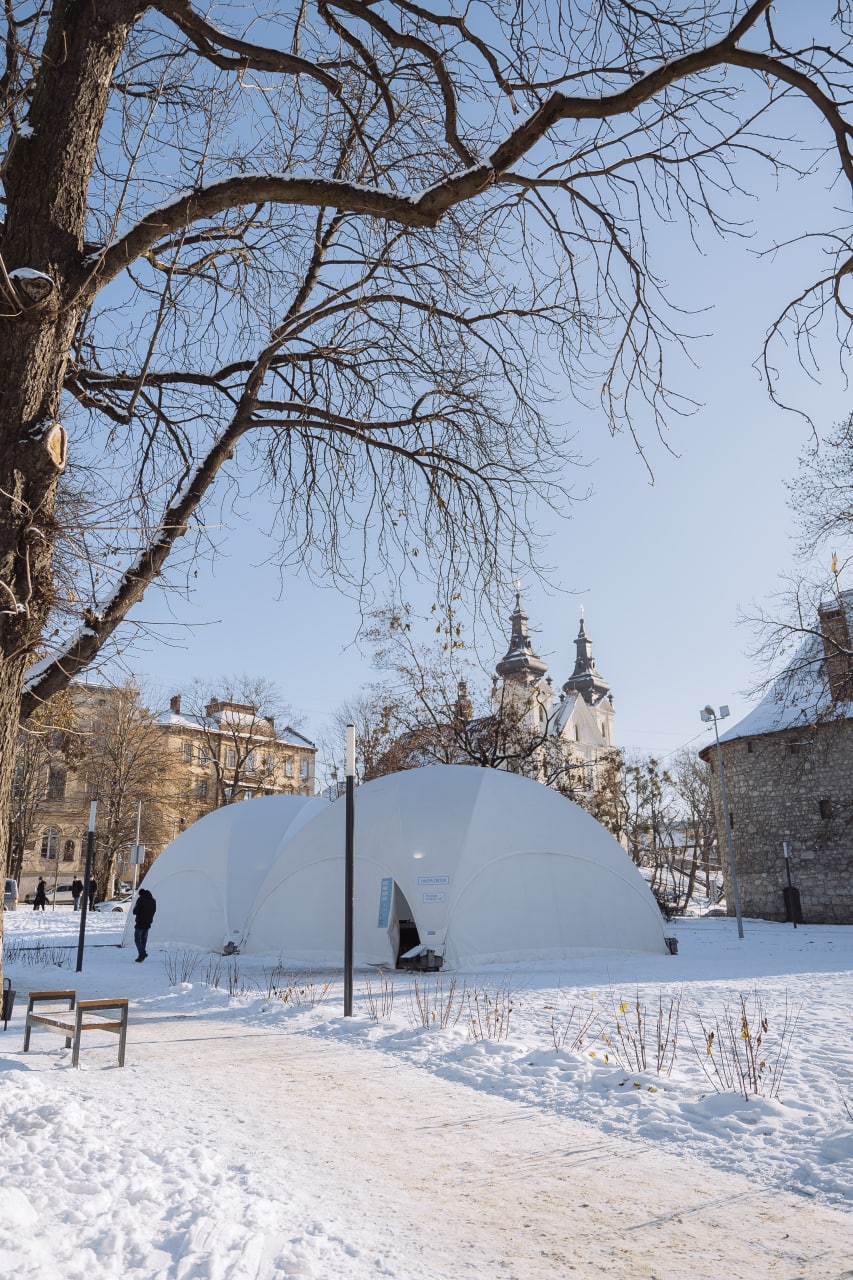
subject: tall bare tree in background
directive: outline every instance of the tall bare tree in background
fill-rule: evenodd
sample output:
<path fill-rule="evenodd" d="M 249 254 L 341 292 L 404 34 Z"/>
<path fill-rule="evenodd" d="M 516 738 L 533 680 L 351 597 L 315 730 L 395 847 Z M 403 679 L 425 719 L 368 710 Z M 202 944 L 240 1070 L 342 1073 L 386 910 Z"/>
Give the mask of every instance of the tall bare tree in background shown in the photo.
<path fill-rule="evenodd" d="M 48 791 L 52 769 L 66 770 L 79 762 L 84 750 L 84 744 L 75 719 L 72 700 L 66 691 L 62 691 L 40 706 L 20 728 L 16 741 L 7 855 L 5 874 L 20 882 L 26 846 L 32 842 L 40 810 Z"/>
<path fill-rule="evenodd" d="M 5 7 L 0 113 L 4 202 L 0 254 L 0 848 L 6 844 L 14 740 L 27 664 L 48 626 L 54 659 L 30 666 L 25 715 L 91 662 L 153 581 L 188 573 L 222 504 L 240 504 L 254 488 L 274 496 L 281 561 L 360 584 L 365 554 L 397 570 L 426 563 L 444 582 L 460 572 L 492 589 L 533 553 L 527 504 L 534 493 L 553 501 L 565 449 L 544 413 L 555 371 L 602 409 L 614 429 L 638 430 L 645 404 L 658 427 L 683 404 L 668 386 L 661 363 L 681 324 L 650 261 L 648 231 L 674 217 L 726 231 L 730 198 L 756 163 L 813 170 L 813 153 L 789 142 L 788 99 L 803 97 L 846 183 L 853 182 L 848 115 L 852 84 L 849 3 L 808 10 L 794 0 L 694 0 L 642 7 L 612 0 L 431 8 L 408 0 L 309 0 L 281 15 L 228 6 L 213 24 L 187 0 L 12 0 Z M 852 248 L 836 214 L 818 279 L 799 288 L 790 318 L 807 335 L 825 302 L 843 301 Z M 58 592 L 51 561 L 57 542 L 57 489 L 70 464 L 71 490 L 97 496 L 77 507 L 69 549 L 82 557 L 76 582 Z"/>
<path fill-rule="evenodd" d="M 146 706 L 139 688 L 133 681 L 109 690 L 85 734 L 82 768 L 90 798 L 97 801 L 95 856 L 94 872 L 102 899 L 112 896 L 121 859 L 135 842 L 138 812 L 141 804 L 140 842 L 160 848 L 169 837 L 168 803 L 176 798 L 168 793 L 169 779 L 175 775 L 170 766 L 169 751 L 163 730 L 156 716 Z"/>
<path fill-rule="evenodd" d="M 682 912 L 696 896 L 713 905 L 717 900 L 718 849 L 708 770 L 689 749 L 684 749 L 666 766 L 652 755 L 613 751 L 600 773 L 589 810 L 617 838 L 637 865 L 643 868 L 653 892 L 666 915 Z"/>
<path fill-rule="evenodd" d="M 802 705 L 805 719 L 820 721 L 846 717 L 853 695 L 853 491 L 853 415 L 820 436 L 812 439 L 800 459 L 796 476 L 790 484 L 790 506 L 799 535 L 798 552 L 799 572 L 791 573 L 772 605 L 754 611 L 743 619 L 753 625 L 757 636 L 756 655 L 767 674 L 758 689 L 764 694 L 773 686 L 777 701 Z"/>
<path fill-rule="evenodd" d="M 211 809 L 243 799 L 246 788 L 259 794 L 278 781 L 278 760 L 268 749 L 276 735 L 276 722 L 291 714 L 275 684 L 262 677 L 237 676 L 221 678 L 211 682 L 197 681 L 182 699 L 182 709 L 199 729 L 206 762 L 213 771 L 214 786 L 208 802 Z M 293 785 L 297 788 L 300 780 L 296 777 Z"/>
<path fill-rule="evenodd" d="M 336 713 L 336 735 L 338 750 L 346 723 L 355 723 L 359 745 L 361 781 L 428 764 L 461 764 L 503 769 L 533 777 L 571 795 L 573 772 L 550 737 L 545 701 L 537 685 L 528 691 L 486 679 L 467 652 L 462 628 L 452 600 L 445 610 L 434 605 L 429 618 L 417 617 L 408 605 L 384 607 L 373 611 L 365 636 L 373 647 L 373 663 L 384 676 Z M 430 628 L 434 633 L 430 644 L 419 638 Z"/>

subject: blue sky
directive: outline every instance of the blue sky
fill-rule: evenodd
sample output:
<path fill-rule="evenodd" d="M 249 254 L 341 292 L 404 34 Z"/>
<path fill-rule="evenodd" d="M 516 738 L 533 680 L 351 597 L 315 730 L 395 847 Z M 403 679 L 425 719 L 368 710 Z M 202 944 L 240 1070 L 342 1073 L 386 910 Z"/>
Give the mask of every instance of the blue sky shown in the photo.
<path fill-rule="evenodd" d="M 765 183 L 759 200 L 742 207 L 760 221 L 753 240 L 724 242 L 706 235 L 703 256 L 693 250 L 677 227 L 660 233 L 655 262 L 681 304 L 702 311 L 687 324 L 708 336 L 691 349 L 696 368 L 684 364 L 675 372 L 678 386 L 703 404 L 692 418 L 673 421 L 668 450 L 655 438 L 644 441 L 655 484 L 629 438 L 611 439 L 602 418 L 566 398 L 559 407 L 590 464 L 578 477 L 578 489 L 593 488 L 593 495 L 574 509 L 571 520 L 550 526 L 547 559 L 558 568 L 552 589 L 524 582 L 523 595 L 540 651 L 558 685 L 571 671 L 581 602 L 600 671 L 614 688 L 617 742 L 631 751 L 671 752 L 687 742 L 702 746 L 709 736 L 697 713 L 706 703 L 728 703 L 736 720 L 750 705 L 749 690 L 763 673 L 747 656 L 755 637 L 737 618 L 755 601 L 766 605 L 793 564 L 794 525 L 784 481 L 792 479 L 810 431 L 805 421 L 772 405 L 753 365 L 768 323 L 809 276 L 825 266 L 815 245 L 760 259 L 755 253 L 806 227 L 833 224 L 832 193 L 820 210 L 820 185 L 790 182 L 780 191 Z M 312 587 L 305 578 L 287 578 L 281 588 L 277 569 L 263 564 L 272 549 L 249 523 L 231 528 L 213 565 L 202 564 L 191 603 L 171 602 L 180 626 L 158 631 L 173 643 L 138 642 L 130 664 L 169 696 L 196 678 L 243 671 L 275 680 L 310 736 L 318 735 L 332 710 L 377 676 L 353 641 L 360 622 L 355 604 L 331 588 Z M 820 433 L 850 412 L 832 335 L 824 336 L 822 379 L 808 382 L 798 369 L 793 351 L 782 373 L 788 395 L 809 410 Z M 150 596 L 138 616 L 159 623 L 169 616 L 163 601 Z M 487 666 L 502 653 L 503 636 L 479 649 Z"/>

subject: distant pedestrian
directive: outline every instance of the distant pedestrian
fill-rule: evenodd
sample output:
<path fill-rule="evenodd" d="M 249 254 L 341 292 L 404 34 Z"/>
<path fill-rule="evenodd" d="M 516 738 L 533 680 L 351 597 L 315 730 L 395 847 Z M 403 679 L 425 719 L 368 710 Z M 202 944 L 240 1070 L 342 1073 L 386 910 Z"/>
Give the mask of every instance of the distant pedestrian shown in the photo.
<path fill-rule="evenodd" d="M 89 908 L 90 910 L 94 909 L 95 904 L 97 900 L 97 895 L 98 887 L 96 879 L 92 877 L 89 883 Z"/>
<path fill-rule="evenodd" d="M 83 882 L 76 876 L 71 885 L 71 889 L 73 901 L 73 910 L 76 912 L 80 910 L 80 901 L 84 888 Z"/>
<path fill-rule="evenodd" d="M 148 890 L 141 888 L 132 911 L 135 917 L 134 941 L 138 952 L 136 963 L 144 961 L 147 957 L 147 944 L 148 934 L 156 912 L 156 902 L 152 894 Z"/>
<path fill-rule="evenodd" d="M 40 909 L 44 912 L 47 900 L 46 895 L 46 886 L 43 877 L 38 883 L 34 900 L 33 908 L 35 912 Z"/>

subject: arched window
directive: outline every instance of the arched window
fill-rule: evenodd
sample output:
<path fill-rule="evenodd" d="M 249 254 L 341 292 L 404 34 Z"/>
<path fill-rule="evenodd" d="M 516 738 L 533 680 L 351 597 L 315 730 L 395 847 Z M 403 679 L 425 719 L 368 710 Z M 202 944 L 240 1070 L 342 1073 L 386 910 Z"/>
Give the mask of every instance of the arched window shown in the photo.
<path fill-rule="evenodd" d="M 47 827 L 43 832 L 41 840 L 40 853 L 41 858 L 47 860 L 55 860 L 57 857 L 59 842 L 59 833 L 57 829 L 52 827 Z"/>

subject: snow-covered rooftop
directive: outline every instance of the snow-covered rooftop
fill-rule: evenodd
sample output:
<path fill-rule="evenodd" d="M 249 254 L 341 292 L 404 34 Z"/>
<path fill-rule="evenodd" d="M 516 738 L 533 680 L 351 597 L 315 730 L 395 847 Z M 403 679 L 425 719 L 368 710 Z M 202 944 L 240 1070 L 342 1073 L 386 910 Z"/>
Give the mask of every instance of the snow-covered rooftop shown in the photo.
<path fill-rule="evenodd" d="M 824 645 L 820 635 L 816 631 L 808 635 L 786 668 L 776 680 L 760 702 L 742 720 L 719 736 L 722 742 L 808 726 L 826 719 L 853 719 L 853 701 L 833 701 L 827 674 Z M 853 591 L 840 592 L 839 601 L 845 611 L 849 630 L 853 632 Z"/>
<path fill-rule="evenodd" d="M 169 711 L 156 716 L 158 723 L 197 733 L 203 729 L 206 733 L 229 735 L 235 732 L 255 737 L 260 741 L 264 739 L 309 750 L 316 750 L 316 745 L 308 739 L 289 726 L 270 734 L 268 738 L 263 731 L 264 722 L 262 718 L 255 718 L 252 723 L 246 722 L 244 729 L 236 727 L 229 718 L 226 722 L 226 727 L 221 728 L 197 717 Z"/>

